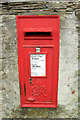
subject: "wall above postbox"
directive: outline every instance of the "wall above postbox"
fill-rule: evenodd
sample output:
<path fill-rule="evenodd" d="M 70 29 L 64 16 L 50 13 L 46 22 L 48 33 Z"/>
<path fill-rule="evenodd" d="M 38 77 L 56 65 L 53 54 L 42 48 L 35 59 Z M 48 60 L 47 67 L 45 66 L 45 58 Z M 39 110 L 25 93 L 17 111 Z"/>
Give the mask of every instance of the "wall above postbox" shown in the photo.
<path fill-rule="evenodd" d="M 58 82 L 58 77 L 59 59 L 59 40 L 60 22 L 60 16 L 58 15 L 28 15 L 26 16 L 17 16 L 17 32 L 18 50 L 18 61 L 19 75 L 20 89 L 21 107 L 43 107 L 56 108 L 57 106 L 57 100 Z"/>

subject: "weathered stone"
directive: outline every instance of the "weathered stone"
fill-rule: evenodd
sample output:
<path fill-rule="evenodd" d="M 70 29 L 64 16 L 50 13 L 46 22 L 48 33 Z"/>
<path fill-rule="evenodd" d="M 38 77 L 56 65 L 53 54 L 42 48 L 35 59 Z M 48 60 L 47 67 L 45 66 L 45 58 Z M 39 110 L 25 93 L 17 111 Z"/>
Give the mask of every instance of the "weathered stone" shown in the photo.
<path fill-rule="evenodd" d="M 80 9 L 76 9 L 75 12 L 75 13 L 79 18 L 80 16 L 79 17 L 80 14 Z"/>
<path fill-rule="evenodd" d="M 43 9 L 48 9 L 46 8 L 51 9 L 55 10 L 56 8 L 56 12 L 57 11 L 61 10 L 59 11 L 64 11 L 65 8 L 67 12 L 70 12 L 74 10 L 72 9 L 77 9 L 78 7 L 78 2 L 75 2 L 74 6 L 73 3 L 65 2 L 36 2 L 38 3 L 34 2 L 26 2 L 20 3 L 22 2 L 16 3 L 18 2 L 14 3 L 2 3 L 2 10 L 3 14 L 15 14 L 24 13 L 25 11 L 23 10 L 28 10 L 33 9 L 31 10 L 37 9 L 37 10 L 42 8 Z M 13 10 L 16 10 L 17 8 L 17 11 L 10 12 Z"/>
<path fill-rule="evenodd" d="M 71 5 L 71 8 L 76 9 L 78 8 L 78 3 L 74 5 Z"/>
<path fill-rule="evenodd" d="M 2 102 L 2 106 L 3 118 L 29 118 L 53 118 L 78 118 L 78 75 L 80 76 L 79 71 L 80 73 L 80 68 L 78 71 L 78 52 L 80 52 L 78 42 L 78 34 L 79 30 L 76 30 L 80 27 L 78 26 L 79 16 L 79 11 L 77 2 L 76 1 L 74 5 L 73 2 L 28 2 L 20 3 L 22 2 L 18 3 L 4 3 L 2 4 L 3 12 L 2 18 L 0 16 L 0 23 L 2 27 L 2 33 L 1 33 L 3 37 L 2 42 L 2 56 L 0 56 L 0 58 L 2 62 L 2 69 L 0 69 L 2 78 L 2 98 L 3 96 Z M 60 45 L 59 64 L 59 76 L 58 95 L 58 105 L 57 109 L 47 108 L 21 108 L 20 105 L 20 90 L 19 86 L 18 67 L 17 48 L 17 39 L 16 20 L 16 14 L 19 15 L 33 15 L 38 14 L 36 15 L 43 14 L 49 15 L 52 14 L 59 14 L 60 16 Z M 1 20 L 1 18 L 2 19 L 2 23 Z"/>
<path fill-rule="evenodd" d="M 73 9 L 69 7 L 66 9 L 66 11 L 71 12 L 73 11 Z"/>

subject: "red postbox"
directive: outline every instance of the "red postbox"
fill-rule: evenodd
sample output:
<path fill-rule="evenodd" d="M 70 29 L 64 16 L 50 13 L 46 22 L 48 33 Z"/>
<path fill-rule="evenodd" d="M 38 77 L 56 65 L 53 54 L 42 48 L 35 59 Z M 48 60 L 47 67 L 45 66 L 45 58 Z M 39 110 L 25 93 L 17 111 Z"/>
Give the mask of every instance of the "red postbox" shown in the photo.
<path fill-rule="evenodd" d="M 60 16 L 58 15 L 29 15 L 25 16 L 17 16 L 17 31 L 18 49 L 18 63 L 19 73 L 20 89 L 21 103 L 21 107 L 39 107 L 56 108 L 57 106 L 57 100 L 58 82 L 58 76 L 59 58 L 59 40 L 60 22 Z"/>

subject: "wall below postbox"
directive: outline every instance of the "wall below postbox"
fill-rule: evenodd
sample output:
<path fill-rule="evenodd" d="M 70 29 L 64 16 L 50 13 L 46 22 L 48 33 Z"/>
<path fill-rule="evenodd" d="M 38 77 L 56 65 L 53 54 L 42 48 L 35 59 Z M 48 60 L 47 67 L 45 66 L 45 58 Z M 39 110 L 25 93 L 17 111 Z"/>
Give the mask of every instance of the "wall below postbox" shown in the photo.
<path fill-rule="evenodd" d="M 1 40 L 0 49 L 2 50 L 0 53 L 2 55 L 0 58 L 0 62 L 2 62 L 2 69 L 0 69 L 0 72 L 2 76 L 2 85 L 2 91 L 0 88 L 0 93 L 2 93 L 2 97 L 0 100 L 2 100 L 2 107 L 1 105 L 2 113 L 2 118 L 78 118 L 78 76 L 80 76 L 78 68 L 78 61 L 80 61 L 80 56 L 78 56 L 78 51 L 80 46 L 78 45 L 78 41 L 79 27 L 78 23 L 80 20 L 78 7 L 79 9 L 79 2 L 24 2 L 26 3 L 21 2 L 19 3 L 3 3 L 1 4 L 2 8 L 2 13 L 0 13 L 0 25 L 2 28 L 2 33 L 0 34 Z M 34 15 L 36 14 L 40 14 L 40 15 L 44 14 L 46 15 L 55 14 L 59 14 L 60 16 L 60 47 L 59 68 L 59 75 L 58 96 L 58 105 L 57 109 L 49 108 L 21 108 L 20 105 L 20 96 L 19 81 L 18 72 L 17 51 L 17 44 L 16 15 Z"/>

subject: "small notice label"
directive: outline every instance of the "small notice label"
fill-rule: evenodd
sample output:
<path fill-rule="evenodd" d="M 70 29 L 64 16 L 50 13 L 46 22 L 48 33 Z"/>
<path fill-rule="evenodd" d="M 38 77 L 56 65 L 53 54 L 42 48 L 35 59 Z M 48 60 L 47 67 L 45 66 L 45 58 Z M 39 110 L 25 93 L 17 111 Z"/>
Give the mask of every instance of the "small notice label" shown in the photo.
<path fill-rule="evenodd" d="M 46 76 L 46 54 L 31 54 L 30 57 L 31 64 L 30 62 L 31 66 L 31 76 Z"/>

